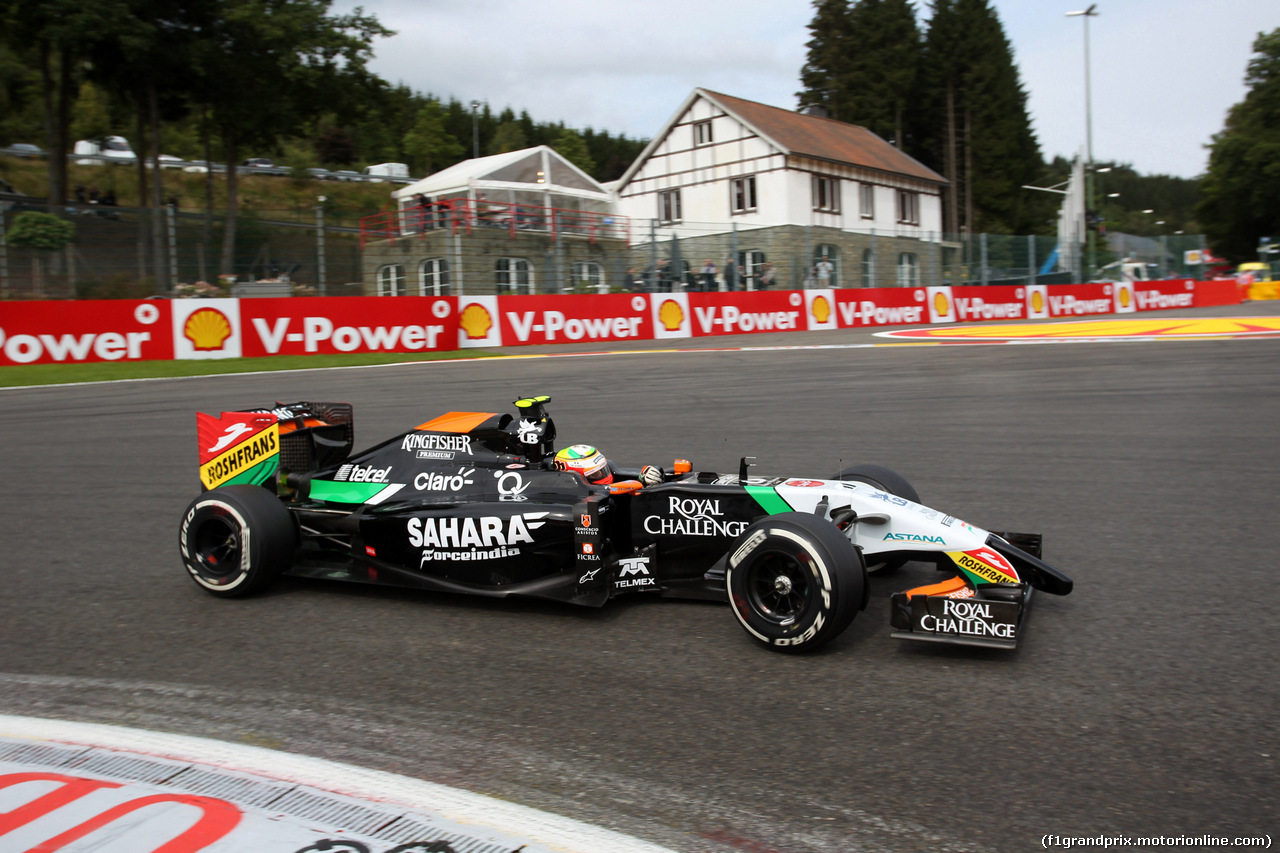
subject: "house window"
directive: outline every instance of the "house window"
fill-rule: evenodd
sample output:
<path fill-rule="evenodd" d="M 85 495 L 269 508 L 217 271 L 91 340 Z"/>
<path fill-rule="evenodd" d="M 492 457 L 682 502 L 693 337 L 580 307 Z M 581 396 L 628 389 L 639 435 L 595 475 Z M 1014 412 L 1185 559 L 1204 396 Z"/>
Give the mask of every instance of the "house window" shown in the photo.
<path fill-rule="evenodd" d="M 817 211 L 836 213 L 840 212 L 839 179 L 828 177 L 814 176 L 812 184 L 813 204 L 813 209 Z"/>
<path fill-rule="evenodd" d="M 766 254 L 760 250 L 748 250 L 739 253 L 738 269 L 747 289 L 760 289 L 760 276 L 766 269 Z"/>
<path fill-rule="evenodd" d="M 919 265 L 917 255 L 913 253 L 900 253 L 898 258 L 897 275 L 897 285 L 901 287 L 914 287 L 919 285 Z"/>
<path fill-rule="evenodd" d="M 696 122 L 693 126 L 695 146 L 700 146 L 709 144 L 713 142 L 712 123 L 710 120 Z"/>
<path fill-rule="evenodd" d="M 659 220 L 664 223 L 680 222 L 682 218 L 681 209 L 680 190 L 659 191 L 658 195 Z"/>
<path fill-rule="evenodd" d="M 495 262 L 495 292 L 501 294 L 529 294 L 533 292 L 533 284 L 532 269 L 528 260 L 521 258 L 498 258 Z"/>
<path fill-rule="evenodd" d="M 757 206 L 756 193 L 756 176 L 747 176 L 730 180 L 731 196 L 731 212 L 736 214 L 756 211 Z"/>
<path fill-rule="evenodd" d="M 918 193 L 899 190 L 897 194 L 898 202 L 898 222 L 902 224 L 910 224 L 914 225 L 919 223 L 918 198 Z"/>
<path fill-rule="evenodd" d="M 419 294 L 426 296 L 431 295 L 438 296 L 449 295 L 449 264 L 444 258 L 434 258 L 422 261 L 419 271 Z"/>
<path fill-rule="evenodd" d="M 572 270 L 574 290 L 593 290 L 600 293 L 608 292 L 603 280 L 602 268 L 598 263 L 590 262 L 574 262 Z"/>
<path fill-rule="evenodd" d="M 860 215 L 862 219 L 874 219 L 875 215 L 875 197 L 874 186 L 863 182 L 859 187 Z"/>
<path fill-rule="evenodd" d="M 378 268 L 377 273 L 377 295 L 382 296 L 401 296 L 405 294 L 405 284 L 404 267 L 400 265 L 385 265 Z"/>
<path fill-rule="evenodd" d="M 815 286 L 819 288 L 831 288 L 838 287 L 839 265 L 838 247 L 827 244 L 820 244 L 815 249 L 813 259 L 813 277 Z"/>

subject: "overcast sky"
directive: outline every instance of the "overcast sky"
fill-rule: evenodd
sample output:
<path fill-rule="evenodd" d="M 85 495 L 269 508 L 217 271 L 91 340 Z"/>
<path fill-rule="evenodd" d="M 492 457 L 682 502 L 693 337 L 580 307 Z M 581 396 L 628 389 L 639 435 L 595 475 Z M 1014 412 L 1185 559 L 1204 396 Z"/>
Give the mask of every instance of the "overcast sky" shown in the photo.
<path fill-rule="evenodd" d="M 694 87 L 701 87 L 786 108 L 794 108 L 814 8 L 805 0 L 376 0 L 334 0 L 331 11 L 339 14 L 360 4 L 398 35 L 376 41 L 373 70 L 392 83 L 404 83 L 419 92 L 528 111 L 536 122 L 558 121 L 641 139 L 653 137 Z M 1141 173 L 1194 177 L 1208 164 L 1205 146 L 1221 127 L 1227 109 L 1243 97 L 1245 68 L 1257 33 L 1280 27 L 1280 1 L 1267 0 L 1100 0 L 1090 31 L 1094 159 L 1131 163 Z M 1020 70 L 1035 131 L 1045 157 L 1070 156 L 1085 145 L 1084 19 L 1064 16 L 1089 4 L 1075 0 L 994 0 Z"/>

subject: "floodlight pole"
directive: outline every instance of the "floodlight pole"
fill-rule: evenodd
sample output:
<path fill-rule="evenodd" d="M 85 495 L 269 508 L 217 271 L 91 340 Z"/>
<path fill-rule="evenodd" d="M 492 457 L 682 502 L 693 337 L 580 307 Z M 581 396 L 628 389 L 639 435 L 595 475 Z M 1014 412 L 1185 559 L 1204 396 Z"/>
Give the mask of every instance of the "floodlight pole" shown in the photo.
<path fill-rule="evenodd" d="M 1092 138 L 1089 18 L 1098 16 L 1097 4 L 1093 3 L 1086 9 L 1065 13 L 1069 17 L 1082 17 L 1084 21 L 1084 59 L 1085 93 L 1086 147 L 1086 236 L 1087 246 L 1086 279 L 1091 278 L 1095 267 L 1095 240 L 1094 231 L 1089 228 L 1089 214 L 1094 211 L 1094 180 Z"/>
<path fill-rule="evenodd" d="M 470 102 L 473 118 L 473 158 L 478 159 L 480 155 L 479 150 L 478 123 L 478 110 L 481 105 L 477 99 Z"/>

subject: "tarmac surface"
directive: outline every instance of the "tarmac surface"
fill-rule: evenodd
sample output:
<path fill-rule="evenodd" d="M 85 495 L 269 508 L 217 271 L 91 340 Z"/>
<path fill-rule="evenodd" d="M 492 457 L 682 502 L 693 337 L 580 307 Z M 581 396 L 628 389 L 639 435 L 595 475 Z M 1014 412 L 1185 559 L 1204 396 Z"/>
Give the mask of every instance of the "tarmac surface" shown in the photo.
<path fill-rule="evenodd" d="M 849 851 L 1021 851 L 1041 847 L 1043 836 L 1276 836 L 1280 782 L 1280 669 L 1272 639 L 1280 628 L 1275 549 L 1268 537 L 1280 475 L 1280 341 L 1274 338 L 1037 345 L 889 345 L 863 331 L 681 340 L 682 351 L 589 356 L 586 347 L 546 348 L 573 357 L 500 359 L 0 391 L 0 443 L 6 487 L 0 495 L 4 618 L 0 623 L 0 714 L 101 724 L 195 737 L 410 777 L 553 813 L 684 853 L 845 853 Z M 193 413 L 299 399 L 352 401 L 360 447 L 451 409 L 507 411 L 518 396 L 550 393 L 561 443 L 590 442 L 624 465 L 689 458 L 699 470 L 735 470 L 740 455 L 756 455 L 759 475 L 825 476 L 860 461 L 900 470 L 928 503 L 982 527 L 1044 532 L 1046 559 L 1076 579 L 1071 597 L 1038 596 L 1023 643 L 1012 653 L 897 642 L 889 637 L 888 593 L 935 579 L 933 568 L 918 563 L 871 579 L 871 603 L 844 635 L 816 655 L 779 656 L 754 645 L 722 604 L 620 599 L 597 611 L 543 602 L 497 601 L 289 579 L 248 600 L 213 600 L 187 579 L 176 554 L 177 519 L 197 490 Z M 1276 302 L 1167 314 L 1171 316 L 1275 316 Z"/>

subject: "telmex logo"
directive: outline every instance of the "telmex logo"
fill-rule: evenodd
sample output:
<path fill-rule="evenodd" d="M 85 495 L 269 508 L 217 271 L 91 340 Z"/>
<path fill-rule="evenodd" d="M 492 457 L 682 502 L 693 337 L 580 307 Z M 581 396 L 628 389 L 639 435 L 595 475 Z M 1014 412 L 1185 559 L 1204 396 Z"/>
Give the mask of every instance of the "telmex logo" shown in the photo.
<path fill-rule="evenodd" d="M 470 303 L 462 312 L 459 318 L 459 324 L 470 340 L 482 339 L 488 336 L 489 331 L 493 325 L 493 320 L 488 310 L 478 303 Z"/>
<path fill-rule="evenodd" d="M 674 300 L 668 299 L 661 305 L 658 316 L 666 331 L 671 332 L 677 331 L 681 328 L 684 321 L 684 316 L 683 311 L 679 303 Z"/>
<path fill-rule="evenodd" d="M 184 325 L 183 334 L 191 342 L 194 349 L 198 351 L 214 351 L 222 349 L 224 343 L 231 335 L 231 324 L 225 315 L 216 309 L 206 307 L 193 312 L 187 319 Z"/>

